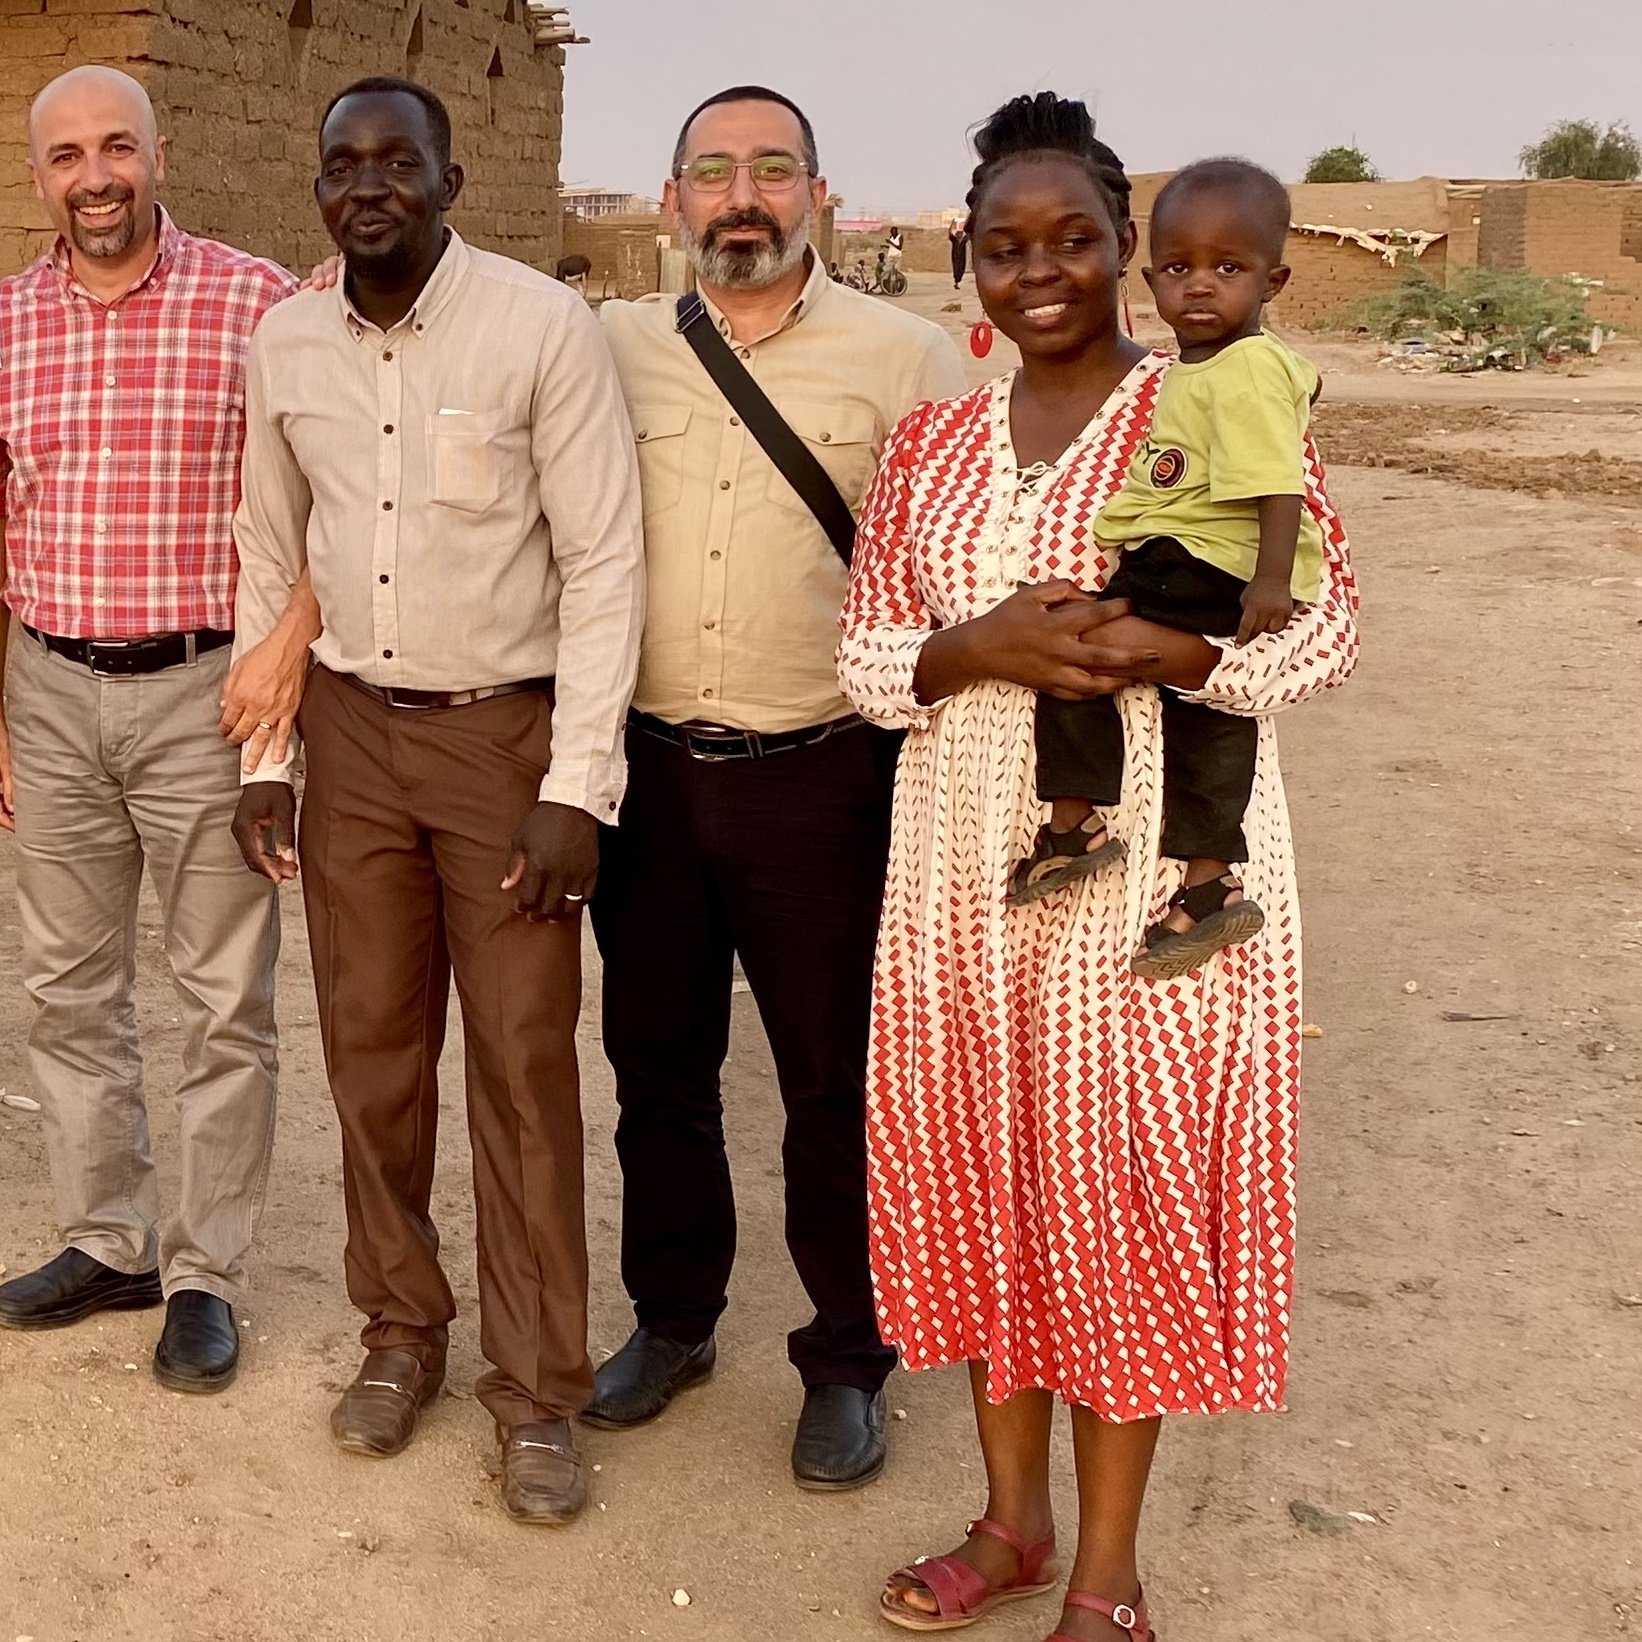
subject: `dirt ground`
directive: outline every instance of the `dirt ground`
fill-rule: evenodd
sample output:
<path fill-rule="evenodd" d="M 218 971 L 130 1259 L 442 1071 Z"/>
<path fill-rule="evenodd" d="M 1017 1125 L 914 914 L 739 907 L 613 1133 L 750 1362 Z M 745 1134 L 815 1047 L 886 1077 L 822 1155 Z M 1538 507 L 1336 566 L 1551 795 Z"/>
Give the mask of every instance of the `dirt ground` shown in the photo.
<path fill-rule="evenodd" d="M 1164 1437 L 1146 1531 L 1145 1574 L 1167 1642 L 1528 1642 L 1642 1634 L 1642 1263 L 1638 1193 L 1642 1132 L 1642 736 L 1642 349 L 1620 346 L 1575 372 L 1437 379 L 1378 368 L 1367 344 L 1316 340 L 1328 384 L 1318 426 L 1364 586 L 1365 658 L 1352 686 L 1285 719 L 1283 737 L 1308 920 L 1308 1045 L 1298 1306 L 1288 1413 L 1174 1423 Z M 237 1385 L 215 1400 L 162 1392 L 148 1370 L 158 1313 L 121 1314 L 48 1335 L 0 1334 L 0 1642 L 851 1642 L 890 1634 L 872 1614 L 880 1578 L 905 1557 L 946 1547 L 983 1498 L 961 1376 L 895 1377 L 891 1470 L 872 1490 L 838 1497 L 799 1494 L 784 1463 L 799 1395 L 782 1343 L 802 1304 L 781 1245 L 777 1090 L 750 998 L 740 997 L 727 1082 L 744 1240 L 716 1378 L 645 1432 L 586 1435 L 594 1503 L 580 1525 L 556 1535 L 512 1526 L 485 1471 L 491 1431 L 467 1390 L 476 1371 L 472 1235 L 456 1029 L 447 1067 L 445 1153 L 436 1202 L 460 1302 L 450 1387 L 403 1458 L 378 1465 L 333 1451 L 325 1414 L 355 1365 L 357 1323 L 342 1293 L 337 1131 L 322 1075 L 299 904 L 288 894 L 281 992 L 283 1114 Z M 591 949 L 584 1047 L 596 1347 L 619 1345 L 630 1323 L 616 1268 L 617 1181 Z M 39 1117 L 0 1106 L 0 1260 L 17 1273 L 56 1251 Z M 150 900 L 144 910 L 142 1006 L 159 1155 L 172 1173 L 177 1028 Z M 8 845 L 0 843 L 0 1084 L 29 1091 Z M 961 330 L 977 312 L 971 287 L 951 314 L 939 279 L 919 278 L 909 302 Z M 1028 1603 L 975 1634 L 1040 1642 L 1054 1606 Z M 1064 1430 L 1056 1471 L 1062 1523 L 1075 1520 Z M 1001 344 L 975 379 L 1011 362 Z"/>

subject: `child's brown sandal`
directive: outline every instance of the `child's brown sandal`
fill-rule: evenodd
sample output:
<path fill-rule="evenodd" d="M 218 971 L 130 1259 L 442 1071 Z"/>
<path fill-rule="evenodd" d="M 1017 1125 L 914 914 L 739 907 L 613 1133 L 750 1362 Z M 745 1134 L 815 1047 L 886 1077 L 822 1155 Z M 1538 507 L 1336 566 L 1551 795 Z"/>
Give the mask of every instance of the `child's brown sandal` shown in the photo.
<path fill-rule="evenodd" d="M 1230 895 L 1243 892 L 1236 875 L 1229 873 L 1213 880 L 1180 889 L 1171 899 L 1169 908 L 1181 910 L 1194 921 L 1191 929 L 1183 932 L 1172 929 L 1166 921 L 1153 924 L 1146 932 L 1142 948 L 1131 961 L 1132 973 L 1147 979 L 1168 981 L 1199 967 L 1217 952 L 1246 940 L 1262 928 L 1266 918 L 1259 905 L 1246 897 L 1228 904 Z"/>
<path fill-rule="evenodd" d="M 1091 851 L 1088 846 L 1092 838 L 1108 830 L 1096 811 L 1075 829 L 1058 833 L 1045 824 L 1039 831 L 1032 854 L 1018 862 L 1012 872 L 1005 905 L 1016 907 L 1027 905 L 1091 875 L 1126 854 L 1122 841 L 1109 836 L 1104 844 Z"/>

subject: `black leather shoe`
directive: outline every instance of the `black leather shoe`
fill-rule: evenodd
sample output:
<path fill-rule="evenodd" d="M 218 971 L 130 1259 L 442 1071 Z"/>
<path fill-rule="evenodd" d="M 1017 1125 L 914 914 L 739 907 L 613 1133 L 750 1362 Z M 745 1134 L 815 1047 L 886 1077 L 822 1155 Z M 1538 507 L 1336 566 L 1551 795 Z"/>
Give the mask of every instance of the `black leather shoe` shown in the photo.
<path fill-rule="evenodd" d="M 169 1297 L 166 1322 L 154 1354 L 154 1374 L 161 1384 L 172 1390 L 195 1393 L 214 1393 L 227 1387 L 236 1376 L 239 1352 L 238 1333 L 229 1304 L 216 1296 L 196 1290 L 180 1290 Z"/>
<path fill-rule="evenodd" d="M 886 1454 L 884 1391 L 870 1393 L 843 1384 L 808 1387 L 793 1444 L 791 1464 L 796 1482 L 803 1488 L 820 1491 L 842 1491 L 860 1487 L 876 1479 L 884 1469 Z"/>
<path fill-rule="evenodd" d="M 117 1271 L 76 1248 L 70 1248 L 39 1269 L 0 1284 L 0 1326 L 16 1329 L 46 1329 L 69 1325 L 102 1309 L 140 1309 L 159 1305 L 163 1298 L 158 1272 L 128 1274 Z"/>
<path fill-rule="evenodd" d="M 586 1424 L 605 1429 L 620 1429 L 644 1424 L 660 1415 L 681 1390 L 710 1378 L 716 1361 L 716 1345 L 713 1336 L 694 1346 L 666 1338 L 640 1326 L 623 1346 L 596 1371 L 594 1400 L 580 1417 Z"/>

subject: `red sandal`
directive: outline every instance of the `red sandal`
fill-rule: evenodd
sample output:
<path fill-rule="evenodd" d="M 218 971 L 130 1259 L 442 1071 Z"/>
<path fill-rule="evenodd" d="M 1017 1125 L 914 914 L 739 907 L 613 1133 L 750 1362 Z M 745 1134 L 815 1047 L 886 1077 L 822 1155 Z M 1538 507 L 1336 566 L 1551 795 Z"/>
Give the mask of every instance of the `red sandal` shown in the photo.
<path fill-rule="evenodd" d="M 1113 1603 L 1091 1594 L 1069 1590 L 1065 1595 L 1065 1605 L 1100 1614 L 1128 1633 L 1131 1642 L 1157 1642 L 1156 1632 L 1150 1627 L 1143 1593 L 1138 1594 L 1134 1604 Z M 1045 1642 L 1077 1642 L 1064 1632 L 1056 1631 Z"/>
<path fill-rule="evenodd" d="M 952 1555 L 919 1558 L 895 1572 L 879 1603 L 882 1617 L 901 1628 L 921 1632 L 934 1632 L 968 1627 L 998 1605 L 1038 1595 L 1050 1591 L 1058 1580 L 1050 1567 L 1056 1545 L 1053 1533 L 1033 1544 L 1007 1526 L 984 1518 L 968 1524 L 966 1538 L 980 1533 L 1003 1542 L 1015 1551 L 1020 1563 L 1015 1579 L 1002 1585 L 990 1584 L 976 1568 Z M 932 1614 L 913 1609 L 896 1600 L 899 1591 L 921 1585 L 936 1600 L 937 1612 Z M 904 1579 L 904 1587 L 892 1583 Z"/>

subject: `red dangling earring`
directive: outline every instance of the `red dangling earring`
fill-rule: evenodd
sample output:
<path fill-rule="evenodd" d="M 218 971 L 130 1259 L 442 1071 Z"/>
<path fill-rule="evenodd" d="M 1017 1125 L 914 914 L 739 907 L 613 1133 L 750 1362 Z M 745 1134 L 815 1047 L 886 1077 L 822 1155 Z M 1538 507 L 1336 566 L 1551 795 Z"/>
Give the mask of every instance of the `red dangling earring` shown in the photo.
<path fill-rule="evenodd" d="M 976 322 L 971 329 L 969 339 L 970 352 L 977 358 L 985 358 L 991 351 L 993 340 L 993 329 L 989 322 L 983 319 Z"/>

